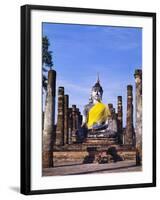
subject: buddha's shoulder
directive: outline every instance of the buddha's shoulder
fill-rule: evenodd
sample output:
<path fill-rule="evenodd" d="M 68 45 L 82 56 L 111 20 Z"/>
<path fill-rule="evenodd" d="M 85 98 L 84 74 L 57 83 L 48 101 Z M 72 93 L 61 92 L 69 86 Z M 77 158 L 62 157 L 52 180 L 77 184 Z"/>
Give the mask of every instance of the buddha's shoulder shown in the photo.
<path fill-rule="evenodd" d="M 108 105 L 102 102 L 100 102 L 96 105 L 103 108 L 108 108 Z"/>

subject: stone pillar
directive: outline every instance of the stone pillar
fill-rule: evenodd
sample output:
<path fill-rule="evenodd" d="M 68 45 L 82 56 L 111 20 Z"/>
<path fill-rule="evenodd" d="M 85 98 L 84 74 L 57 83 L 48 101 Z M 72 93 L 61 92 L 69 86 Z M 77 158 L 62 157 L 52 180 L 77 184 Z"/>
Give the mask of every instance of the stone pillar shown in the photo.
<path fill-rule="evenodd" d="M 111 104 L 108 104 L 108 105 L 111 115 L 108 120 L 108 131 L 111 133 L 109 134 L 113 136 L 117 135 L 117 117 L 115 112 L 115 108 L 113 108 L 113 104 L 109 103 Z"/>
<path fill-rule="evenodd" d="M 77 119 L 76 115 L 76 111 L 77 111 L 76 105 L 72 105 L 72 142 L 76 142 L 76 134 L 77 124 L 76 121 L 77 123 L 76 117 Z"/>
<path fill-rule="evenodd" d="M 68 95 L 64 95 L 64 144 L 68 144 L 68 135 L 69 129 L 68 125 L 69 119 L 68 121 L 69 115 L 68 109 L 69 101 L 69 96 Z"/>
<path fill-rule="evenodd" d="M 109 103 L 108 106 L 109 109 L 112 117 L 113 114 L 113 104 Z"/>
<path fill-rule="evenodd" d="M 51 69 L 48 73 L 48 82 L 46 100 L 44 116 L 43 133 L 42 141 L 43 145 L 42 146 L 43 153 L 42 154 L 42 162 L 43 168 L 53 167 L 53 141 L 55 133 L 54 132 L 55 114 L 55 100 L 56 82 L 56 71 L 52 70 Z"/>
<path fill-rule="evenodd" d="M 79 129 L 80 125 L 80 112 L 78 107 L 76 110 L 76 129 Z"/>
<path fill-rule="evenodd" d="M 123 131 L 123 144 L 125 144 L 125 138 L 126 128 L 124 126 Z"/>
<path fill-rule="evenodd" d="M 44 128 L 44 116 L 45 112 L 43 110 L 42 112 L 42 131 Z"/>
<path fill-rule="evenodd" d="M 118 101 L 117 105 L 118 103 L 117 108 L 117 119 L 118 133 L 118 138 L 119 144 L 123 144 L 123 113 L 122 100 L 122 96 L 118 96 Z"/>
<path fill-rule="evenodd" d="M 133 102 L 132 104 L 133 100 L 132 87 L 132 85 L 128 85 L 127 88 L 127 116 L 126 125 L 125 140 L 125 144 L 128 145 L 133 146 L 133 136 L 134 132 L 133 127 Z"/>
<path fill-rule="evenodd" d="M 117 133 L 117 115 L 115 111 L 115 108 L 113 108 L 112 119 L 112 131 L 116 133 Z"/>
<path fill-rule="evenodd" d="M 80 126 L 82 125 L 82 121 L 83 117 L 81 113 L 80 112 L 80 116 L 79 120 Z"/>
<path fill-rule="evenodd" d="M 108 118 L 108 130 L 111 131 L 112 131 L 113 127 L 113 104 L 109 103 L 108 106 L 111 116 Z"/>
<path fill-rule="evenodd" d="M 58 90 L 58 111 L 57 116 L 58 114 L 57 121 L 56 136 L 56 145 L 64 145 L 64 87 L 59 87 Z"/>
<path fill-rule="evenodd" d="M 141 165 L 142 163 L 142 71 L 141 69 L 137 69 L 136 71 L 135 69 L 135 74 L 134 74 L 136 86 L 136 108 L 135 115 L 136 121 L 135 125 L 136 141 L 136 163 L 137 165 Z"/>
<path fill-rule="evenodd" d="M 68 124 L 69 128 L 68 137 L 68 144 L 71 144 L 72 142 L 72 108 L 70 108 L 68 109 L 69 115 L 69 120 Z"/>

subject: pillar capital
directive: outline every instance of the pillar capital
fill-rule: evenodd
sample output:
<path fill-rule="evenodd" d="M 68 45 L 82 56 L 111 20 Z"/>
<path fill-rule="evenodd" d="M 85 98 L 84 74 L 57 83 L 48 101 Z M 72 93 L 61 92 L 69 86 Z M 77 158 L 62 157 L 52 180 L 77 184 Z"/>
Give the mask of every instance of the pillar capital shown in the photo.
<path fill-rule="evenodd" d="M 61 85 L 58 89 L 58 95 L 64 95 L 64 87 L 61 87 Z"/>
<path fill-rule="evenodd" d="M 133 95 L 132 93 L 133 89 L 132 85 L 127 85 L 127 99 L 131 99 L 130 98 L 132 99 Z"/>
<path fill-rule="evenodd" d="M 127 85 L 127 91 L 130 90 L 134 89 L 133 88 L 132 85 Z"/>
<path fill-rule="evenodd" d="M 76 111 L 77 107 L 76 109 L 76 105 L 72 105 L 72 110 L 75 111 Z"/>
<path fill-rule="evenodd" d="M 122 96 L 118 96 L 118 101 L 122 101 Z"/>
<path fill-rule="evenodd" d="M 140 77 L 138 78 L 142 78 L 142 70 L 140 69 L 136 69 L 135 72 L 134 77 L 136 78 Z"/>
<path fill-rule="evenodd" d="M 109 108 L 113 108 L 113 104 L 111 103 L 109 103 L 108 106 Z"/>
<path fill-rule="evenodd" d="M 136 84 L 140 84 L 142 81 L 142 70 L 138 69 L 139 70 L 135 70 L 135 74 L 134 75 Z"/>

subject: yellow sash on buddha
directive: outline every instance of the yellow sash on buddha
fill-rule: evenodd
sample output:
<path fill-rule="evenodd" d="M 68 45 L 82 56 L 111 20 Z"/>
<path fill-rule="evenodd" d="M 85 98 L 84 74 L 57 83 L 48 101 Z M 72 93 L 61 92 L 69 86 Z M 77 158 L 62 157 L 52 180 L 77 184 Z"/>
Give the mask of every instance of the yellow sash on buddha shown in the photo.
<path fill-rule="evenodd" d="M 92 128 L 93 125 L 105 123 L 107 119 L 111 114 L 110 113 L 108 106 L 100 102 L 99 102 L 95 104 L 90 110 L 88 114 L 88 121 L 87 125 L 89 129 Z"/>

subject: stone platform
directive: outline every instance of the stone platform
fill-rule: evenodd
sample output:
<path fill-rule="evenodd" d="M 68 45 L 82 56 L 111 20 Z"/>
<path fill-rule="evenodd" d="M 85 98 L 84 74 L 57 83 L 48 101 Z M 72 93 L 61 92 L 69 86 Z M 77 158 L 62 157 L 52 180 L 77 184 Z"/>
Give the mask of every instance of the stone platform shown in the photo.
<path fill-rule="evenodd" d="M 55 145 L 53 149 L 53 160 L 54 166 L 58 166 L 72 164 L 77 163 L 81 164 L 86 163 L 97 163 L 104 162 L 104 158 L 106 163 L 116 162 L 122 160 L 131 160 L 135 161 L 136 156 L 136 152 L 135 149 L 130 146 L 120 146 L 118 143 L 118 139 L 116 136 L 110 137 L 107 136 L 109 135 L 96 134 L 92 135 L 90 134 L 83 143 L 76 143 L 63 145 Z"/>
<path fill-rule="evenodd" d="M 91 164 L 72 163 L 68 164 L 69 165 L 64 164 L 63 166 L 59 166 L 52 168 L 47 168 L 43 169 L 43 171 L 42 175 L 45 176 L 52 176 L 71 175 L 76 175 L 91 174 L 104 173 L 108 173 L 127 172 L 132 172 L 141 171 L 142 169 L 142 167 L 140 166 L 136 166 L 136 165 L 135 161 L 131 160 L 126 160 L 128 161 L 122 161 L 114 163 L 100 164 L 95 163 Z"/>
<path fill-rule="evenodd" d="M 93 159 L 93 161 L 91 162 L 96 163 L 97 161 L 97 159 L 100 154 L 105 154 L 109 148 L 116 148 L 116 154 L 122 158 L 122 160 L 135 160 L 136 156 L 136 152 L 135 149 L 130 148 L 126 146 L 126 147 L 124 146 L 122 147 L 118 145 L 110 145 L 108 146 L 104 145 L 98 146 L 100 145 L 94 145 L 88 144 L 90 145 L 84 144 L 78 144 L 78 147 L 77 144 L 75 149 L 75 145 L 69 145 L 69 147 L 64 146 L 63 149 L 59 147 L 60 148 L 56 148 L 53 152 L 53 160 L 54 166 L 60 166 L 66 164 L 66 165 L 74 163 L 84 163 L 85 159 L 88 157 L 92 157 Z M 113 161 L 108 161 L 111 162 Z"/>
<path fill-rule="evenodd" d="M 96 139 L 98 138 L 87 138 L 85 142 L 82 144 L 87 145 L 89 144 L 94 145 L 104 145 L 108 146 L 111 145 L 118 144 L 118 138 L 109 138 L 99 137 L 101 138 Z"/>

